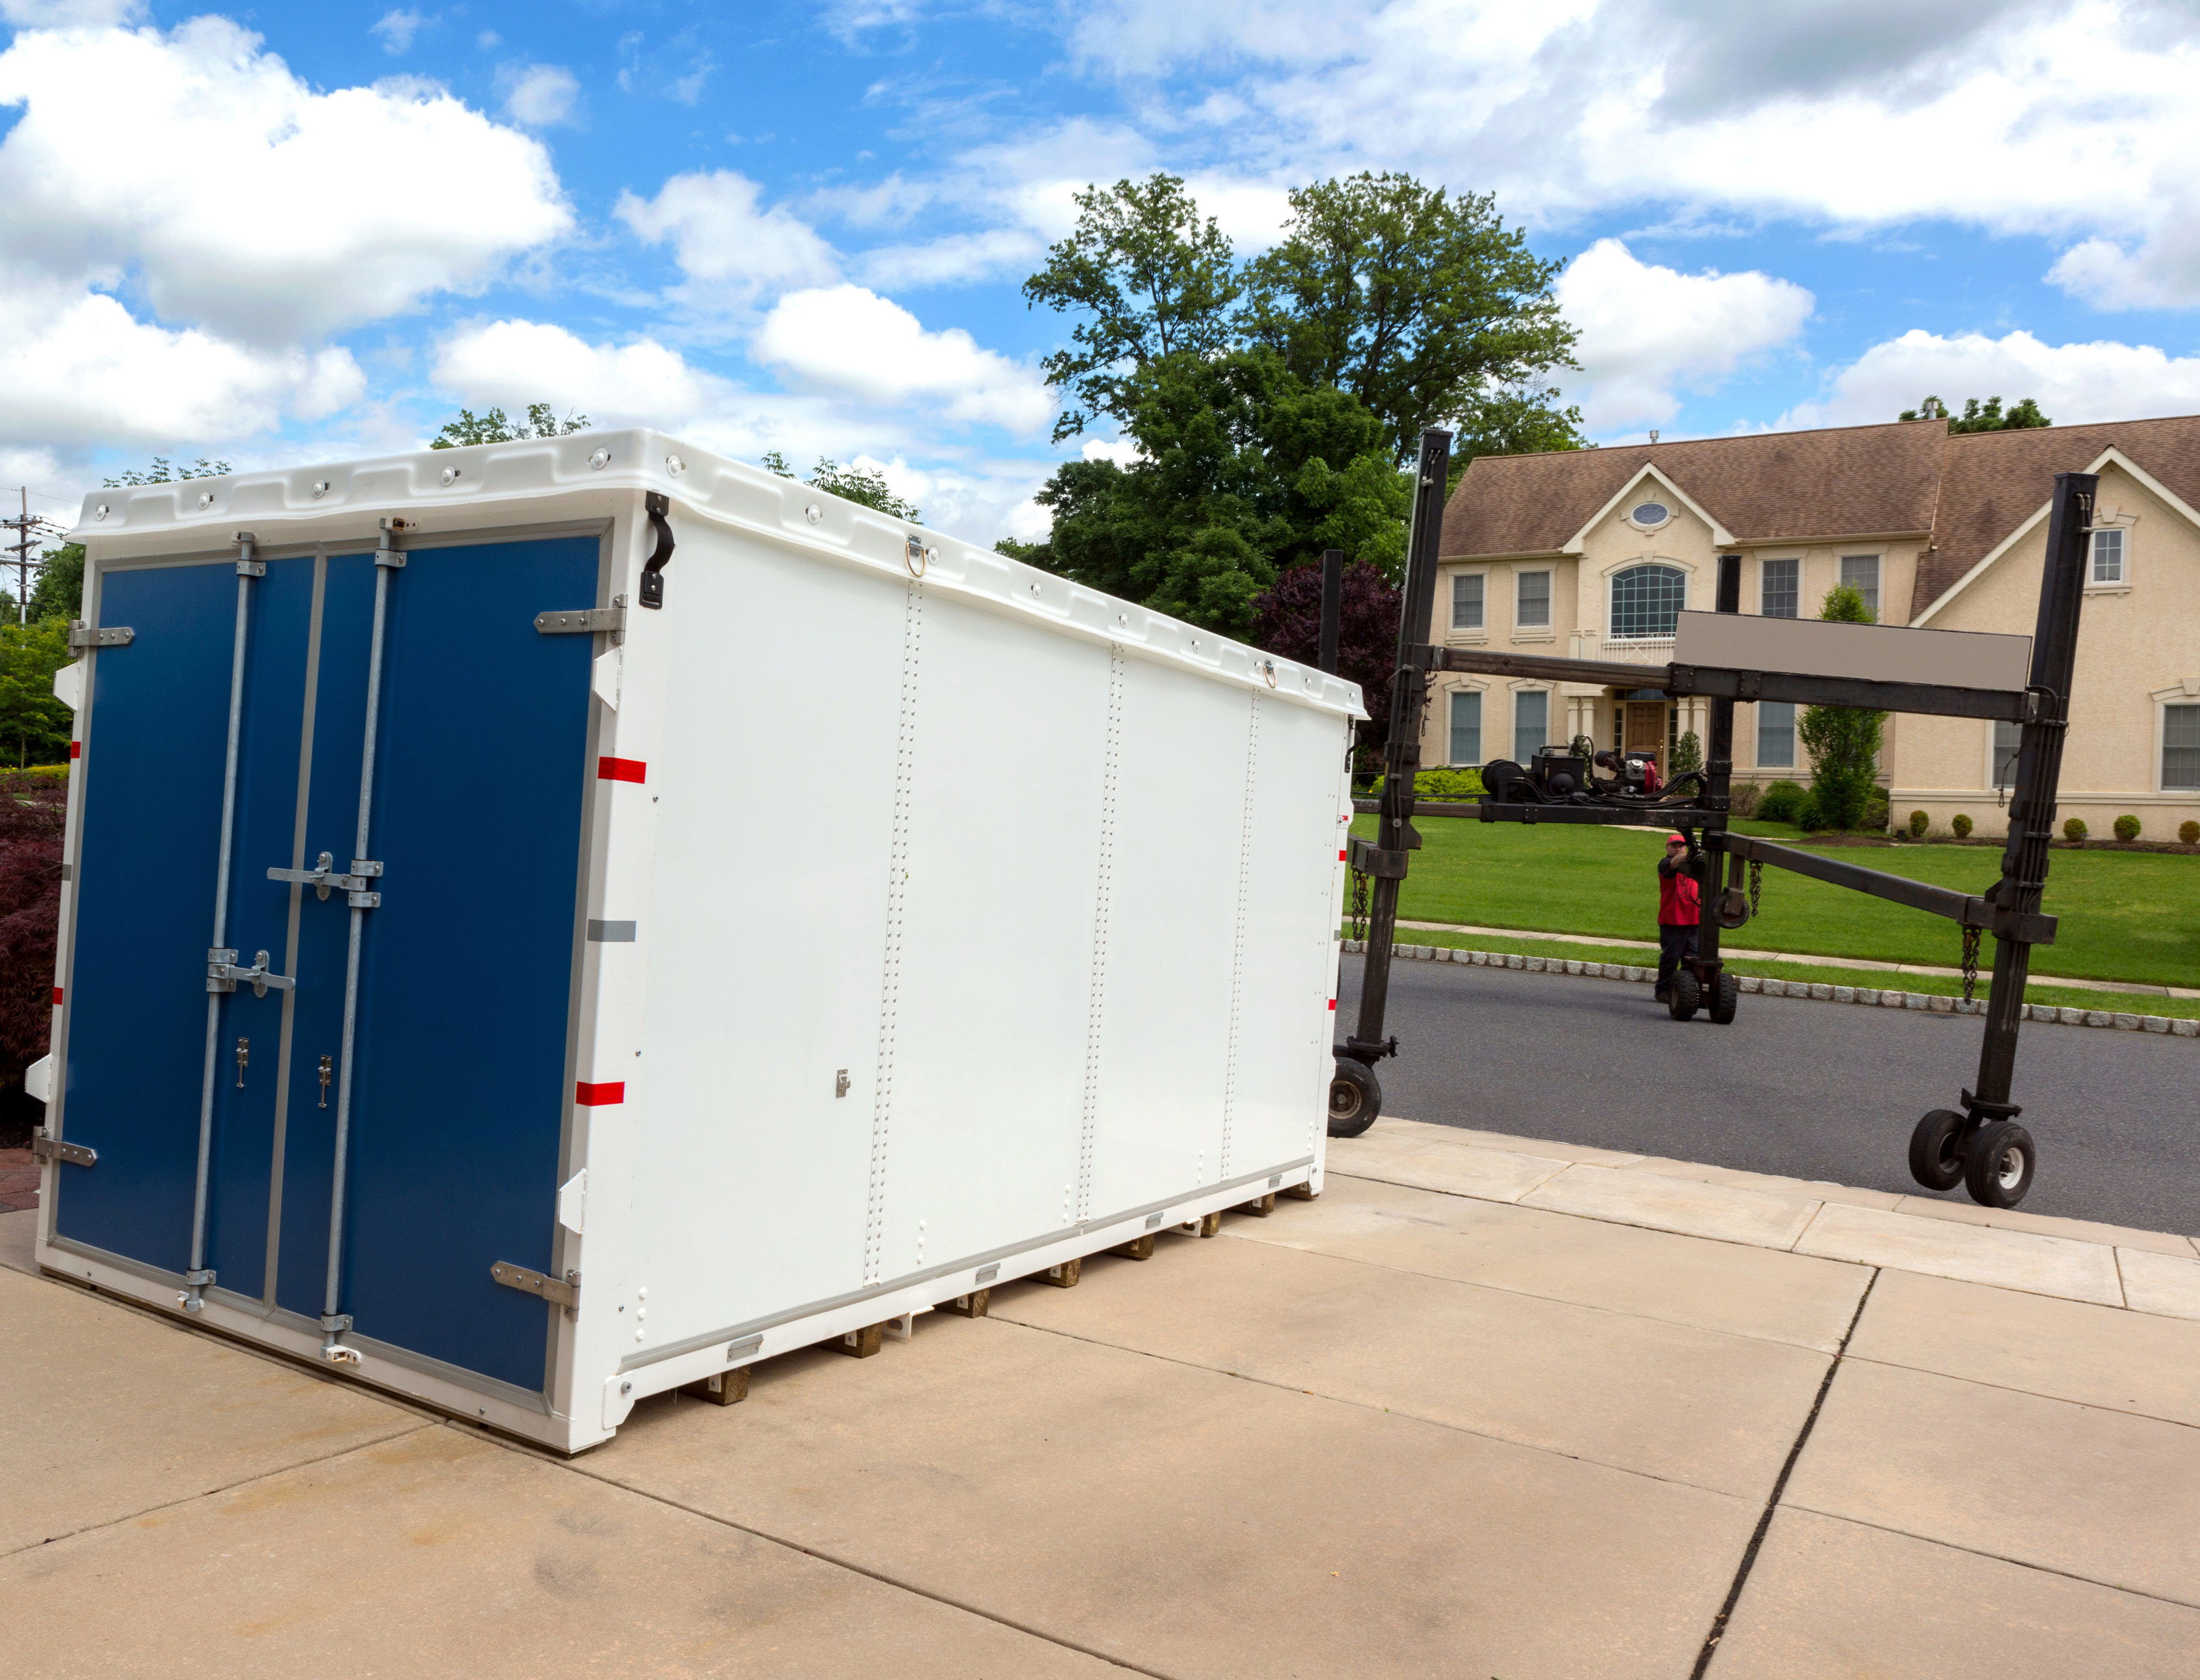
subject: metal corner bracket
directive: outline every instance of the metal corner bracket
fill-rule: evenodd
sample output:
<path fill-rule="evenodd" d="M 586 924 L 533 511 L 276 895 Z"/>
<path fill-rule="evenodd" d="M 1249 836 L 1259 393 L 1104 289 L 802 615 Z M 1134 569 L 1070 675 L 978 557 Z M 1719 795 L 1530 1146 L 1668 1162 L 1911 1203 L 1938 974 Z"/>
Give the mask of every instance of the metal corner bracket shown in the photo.
<path fill-rule="evenodd" d="M 581 1279 L 578 1270 L 567 1270 L 561 1279 L 510 1262 L 494 1262 L 490 1268 L 491 1279 L 499 1285 L 538 1297 L 571 1311 L 577 1310 Z"/>

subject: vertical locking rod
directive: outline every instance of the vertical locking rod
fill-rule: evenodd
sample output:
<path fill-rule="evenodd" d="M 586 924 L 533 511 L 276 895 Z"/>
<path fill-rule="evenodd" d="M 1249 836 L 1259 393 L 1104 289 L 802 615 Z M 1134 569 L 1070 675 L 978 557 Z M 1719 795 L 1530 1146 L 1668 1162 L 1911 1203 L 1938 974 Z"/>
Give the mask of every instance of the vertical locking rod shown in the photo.
<path fill-rule="evenodd" d="M 323 1356 L 335 1362 L 357 1362 L 357 1353 L 340 1346 L 340 1338 L 350 1324 L 349 1317 L 338 1313 L 359 977 L 365 909 L 354 900 L 351 904 L 338 1073 L 329 1239 L 325 1291 Z M 354 860 L 368 858 L 389 589 L 393 571 L 406 564 L 395 544 L 398 522 L 384 519 L 376 554 L 376 588 L 370 648 L 359 801 Z"/>
<path fill-rule="evenodd" d="M 265 565 L 255 559 L 255 539 L 250 532 L 238 532 L 235 539 L 238 550 L 233 648 L 212 949 L 225 948 L 241 729 L 242 692 L 248 641 L 251 579 L 265 573 Z M 186 1312 L 202 1312 L 203 1290 L 214 1282 L 214 1274 L 205 1265 L 213 1121 L 219 1051 L 222 992 L 208 991 L 206 1034 L 189 1267 L 180 1304 Z"/>

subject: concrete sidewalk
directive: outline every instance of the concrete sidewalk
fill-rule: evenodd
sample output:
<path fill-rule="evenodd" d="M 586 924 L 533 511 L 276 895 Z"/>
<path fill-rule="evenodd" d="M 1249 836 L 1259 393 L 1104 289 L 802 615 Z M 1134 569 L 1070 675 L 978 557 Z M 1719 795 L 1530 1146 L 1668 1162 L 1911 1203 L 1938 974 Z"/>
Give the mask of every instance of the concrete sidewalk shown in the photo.
<path fill-rule="evenodd" d="M 56 1282 L 0 1268 L 0 1370 L 18 1426 L 0 1514 L 0 1617 L 11 1668 L 51 1676 L 514 1675 L 1499 1677 L 2188 1677 L 2200 1644 L 2200 1256 L 2187 1237 L 1966 1218 L 1950 1205 L 1388 1121 L 1364 1139 L 1333 1143 L 1323 1197 L 1226 1220 L 1219 1241 L 1171 1234 L 1150 1261 L 1093 1259 L 1074 1291 L 1022 1284 L 996 1293 L 991 1319 L 931 1317 L 874 1360 L 804 1352 L 758 1367 L 750 1401 L 726 1410 L 676 1396 L 647 1402 L 610 1445 L 561 1462 Z M 0 1256 L 22 1265 L 32 1214 L 0 1215 Z"/>

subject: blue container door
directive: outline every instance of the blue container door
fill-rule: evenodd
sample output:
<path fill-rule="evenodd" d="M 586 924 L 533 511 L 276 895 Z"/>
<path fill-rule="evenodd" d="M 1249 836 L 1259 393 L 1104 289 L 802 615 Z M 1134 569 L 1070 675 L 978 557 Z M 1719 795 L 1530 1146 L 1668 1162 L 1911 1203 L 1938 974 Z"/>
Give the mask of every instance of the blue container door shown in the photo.
<path fill-rule="evenodd" d="M 336 1303 L 360 1336 L 526 1389 L 542 1390 L 552 1307 L 491 1280 L 494 1262 L 551 1268 L 561 1136 L 572 1098 L 568 1044 L 575 974 L 594 636 L 540 635 L 537 612 L 596 602 L 600 544 L 594 536 L 415 549 L 389 577 L 368 852 L 383 868 L 380 906 L 360 912 L 362 944 Z M 304 890 L 276 1292 L 282 1306 L 318 1318 L 325 1302 L 336 1097 L 320 1109 L 319 1058 L 340 1058 L 349 909 L 341 891 L 323 902 Z M 375 571 L 371 554 L 329 560 L 303 849 L 349 863 L 355 839 Z"/>
<path fill-rule="evenodd" d="M 100 586 L 100 622 L 132 629 L 133 642 L 95 654 L 84 761 L 61 1120 L 67 1137 L 98 1150 L 97 1166 L 59 1175 L 55 1229 L 62 1238 L 178 1274 L 190 1268 L 208 1031 L 208 958 L 213 939 L 239 579 L 231 562 L 108 571 Z M 271 972 L 288 974 L 283 892 L 265 881 L 265 866 L 288 851 L 297 777 L 315 563 L 300 559 L 269 561 L 266 577 L 246 580 L 247 622 L 231 890 L 224 943 L 248 966 L 264 948 Z M 214 1081 L 203 1261 L 220 1289 L 258 1298 L 266 1290 L 279 1068 L 289 994 L 247 989 L 214 997 Z"/>

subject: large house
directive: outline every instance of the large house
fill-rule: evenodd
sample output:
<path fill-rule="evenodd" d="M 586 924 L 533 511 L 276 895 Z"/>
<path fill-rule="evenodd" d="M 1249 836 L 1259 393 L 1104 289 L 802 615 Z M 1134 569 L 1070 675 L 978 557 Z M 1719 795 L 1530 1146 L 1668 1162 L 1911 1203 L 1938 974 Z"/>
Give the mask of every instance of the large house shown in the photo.
<path fill-rule="evenodd" d="M 1656 664 L 1670 659 L 1677 611 L 1711 607 L 1717 555 L 1741 556 L 1743 612 L 1814 617 L 1836 583 L 1854 584 L 1883 622 L 1951 629 L 2033 632 L 2054 474 L 2065 470 L 2100 474 L 2060 805 L 2103 837 L 2118 814 L 2137 815 L 2147 839 L 2168 839 L 2200 806 L 2200 416 L 1998 432 L 1951 434 L 1942 419 L 1474 460 L 1445 511 L 1434 635 L 1452 645 Z M 1707 700 L 1670 700 L 1659 691 L 1445 673 L 1434 684 L 1423 763 L 1471 765 L 1576 739 L 1669 756 L 1684 733 L 1707 740 Z M 2001 833 L 2016 741 L 2015 725 L 1900 714 L 1888 718 L 1880 769 L 1898 819 L 1922 808 L 1938 826 L 1966 813 L 1986 835 Z M 1736 705 L 1734 760 L 1737 781 L 1808 779 L 1792 705 Z"/>

